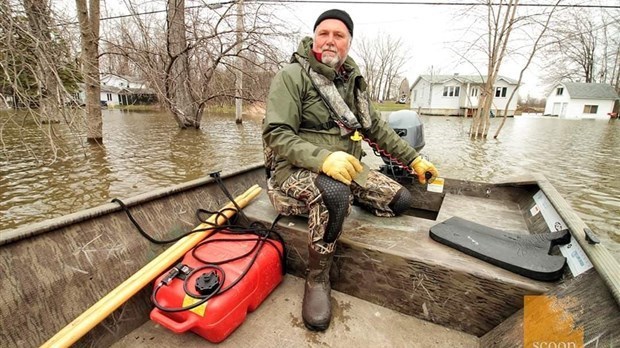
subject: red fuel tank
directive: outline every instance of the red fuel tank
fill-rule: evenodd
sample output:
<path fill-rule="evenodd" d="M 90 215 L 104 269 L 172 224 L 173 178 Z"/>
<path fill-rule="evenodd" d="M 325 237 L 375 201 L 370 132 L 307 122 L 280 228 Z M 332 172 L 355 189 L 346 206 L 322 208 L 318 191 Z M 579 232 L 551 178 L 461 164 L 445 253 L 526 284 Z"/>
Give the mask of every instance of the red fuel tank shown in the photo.
<path fill-rule="evenodd" d="M 176 333 L 182 333 L 190 330 L 213 343 L 221 342 L 231 334 L 245 319 L 248 312 L 253 312 L 283 279 L 281 257 L 284 248 L 280 242 L 271 239 L 263 245 L 257 256 L 252 250 L 256 245 L 256 241 L 247 241 L 258 236 L 218 233 L 208 238 L 215 241 L 198 247 L 184 255 L 182 263 L 194 269 L 204 266 L 196 257 L 214 263 L 249 254 L 237 260 L 220 265 L 226 274 L 221 289 L 224 289 L 238 279 L 256 256 L 255 260 L 245 276 L 226 292 L 216 295 L 203 304 L 193 309 L 175 312 L 169 312 L 154 308 L 149 316 L 152 320 Z M 184 280 L 176 276 L 166 285 L 160 287 L 155 294 L 155 299 L 160 307 L 169 308 L 187 307 L 200 301 L 186 294 L 183 286 Z M 213 271 L 211 268 L 190 273 L 186 280 L 189 291 L 196 294 L 196 280 Z M 164 274 L 156 280 L 156 287 L 168 274 Z"/>

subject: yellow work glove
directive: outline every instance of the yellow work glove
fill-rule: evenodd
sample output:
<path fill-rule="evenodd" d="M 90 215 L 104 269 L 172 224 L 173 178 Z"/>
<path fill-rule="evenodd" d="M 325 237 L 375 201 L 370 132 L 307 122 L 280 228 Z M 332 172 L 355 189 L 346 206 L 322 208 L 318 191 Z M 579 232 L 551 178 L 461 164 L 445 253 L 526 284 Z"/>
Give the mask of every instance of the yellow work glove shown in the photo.
<path fill-rule="evenodd" d="M 363 167 L 358 159 L 348 153 L 341 151 L 336 151 L 327 156 L 327 157 L 323 163 L 321 169 L 325 174 L 339 181 L 349 185 L 354 178 L 363 170 Z"/>
<path fill-rule="evenodd" d="M 413 169 L 418 177 L 419 182 L 422 184 L 426 184 L 427 180 L 427 173 L 429 173 L 428 182 L 431 183 L 437 178 L 439 174 L 437 170 L 433 164 L 420 156 L 417 156 L 411 164 L 412 169 Z"/>

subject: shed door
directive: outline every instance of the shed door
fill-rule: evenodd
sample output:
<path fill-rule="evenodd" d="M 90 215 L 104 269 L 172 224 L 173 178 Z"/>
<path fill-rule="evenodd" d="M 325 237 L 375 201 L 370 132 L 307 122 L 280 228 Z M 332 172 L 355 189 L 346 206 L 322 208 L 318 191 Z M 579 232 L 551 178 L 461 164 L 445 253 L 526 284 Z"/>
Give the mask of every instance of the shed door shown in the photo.
<path fill-rule="evenodd" d="M 560 115 L 560 117 L 565 117 L 566 115 L 566 111 L 568 103 L 562 103 Z"/>

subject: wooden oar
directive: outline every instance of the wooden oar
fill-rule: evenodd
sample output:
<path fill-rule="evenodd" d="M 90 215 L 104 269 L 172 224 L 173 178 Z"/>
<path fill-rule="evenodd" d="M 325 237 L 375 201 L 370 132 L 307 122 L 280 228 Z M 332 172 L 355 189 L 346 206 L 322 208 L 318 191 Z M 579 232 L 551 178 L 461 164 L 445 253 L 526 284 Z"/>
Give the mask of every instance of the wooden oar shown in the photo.
<path fill-rule="evenodd" d="M 213 232 L 212 230 L 193 233 L 180 240 L 157 257 L 84 312 L 45 343 L 41 347 L 68 347 L 83 336 L 129 299 L 161 274 L 167 270 L 197 244 Z M 230 202 L 219 211 L 223 214 L 215 214 L 209 217 L 206 223 L 201 224 L 195 229 L 202 229 L 212 227 L 208 223 L 219 225 L 223 224 L 226 220 L 236 213 L 229 208 L 234 208 L 234 203 Z M 244 207 L 260 193 L 261 189 L 258 185 L 254 185 L 244 193 L 234 199 L 240 208 Z"/>

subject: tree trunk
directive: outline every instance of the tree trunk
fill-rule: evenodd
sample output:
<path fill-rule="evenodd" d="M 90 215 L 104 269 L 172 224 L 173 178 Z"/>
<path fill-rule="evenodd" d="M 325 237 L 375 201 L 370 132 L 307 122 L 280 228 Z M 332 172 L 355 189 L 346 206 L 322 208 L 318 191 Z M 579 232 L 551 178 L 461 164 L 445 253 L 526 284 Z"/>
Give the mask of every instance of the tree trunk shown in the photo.
<path fill-rule="evenodd" d="M 38 98 L 39 106 L 38 112 L 39 120 L 43 123 L 55 123 L 59 122 L 58 114 L 59 102 L 59 85 L 56 75 L 57 69 L 54 63 L 54 51 L 51 39 L 50 29 L 51 23 L 50 9 L 47 1 L 31 0 L 24 0 L 24 7 L 28 18 L 28 22 L 33 36 L 36 40 L 34 48 L 38 57 L 36 69 L 37 80 L 39 88 Z"/>
<path fill-rule="evenodd" d="M 82 52 L 81 56 L 82 66 L 86 88 L 87 133 L 87 140 L 93 142 L 101 142 L 103 137 L 102 134 L 102 120 L 100 96 L 99 57 L 98 58 L 100 4 L 99 0 L 89 0 L 88 5 L 86 4 L 86 0 L 76 0 L 76 4 L 80 28 L 80 32 Z"/>
<path fill-rule="evenodd" d="M 557 1 L 547 17 L 546 21 L 532 48 L 530 54 L 526 63 L 520 72 L 516 87 L 512 92 L 505 106 L 502 120 L 498 128 L 495 133 L 494 138 L 496 140 L 499 134 L 505 123 L 510 103 L 514 97 L 517 92 L 522 80 L 524 74 L 527 69 L 532 61 L 535 55 L 538 50 L 540 42 L 549 27 L 549 24 L 554 13 L 557 7 L 562 0 L 557 0 Z"/>
<path fill-rule="evenodd" d="M 166 96 L 165 101 L 168 108 L 172 113 L 180 128 L 200 128 L 200 124 L 202 116 L 202 108 L 197 105 L 192 97 L 188 56 L 188 46 L 186 37 L 185 14 L 185 0 L 167 0 L 167 45 L 170 64 L 166 70 L 165 85 L 165 90 Z"/>
<path fill-rule="evenodd" d="M 236 62 L 235 85 L 235 97 L 236 117 L 235 121 L 238 125 L 242 123 L 242 114 L 243 92 L 243 63 L 241 56 L 243 37 L 243 32 L 244 28 L 243 23 L 243 0 L 239 0 L 237 3 L 237 12 L 236 31 L 237 51 L 236 49 L 237 57 L 235 58 Z"/>
<path fill-rule="evenodd" d="M 620 47 L 619 45 L 616 55 L 616 60 L 614 64 L 614 71 L 612 75 L 613 76 L 615 76 L 615 79 L 612 78 L 612 84 L 617 92 L 620 93 Z"/>
<path fill-rule="evenodd" d="M 389 83 L 390 85 L 389 77 L 386 76 L 383 88 L 382 100 L 389 100 Z"/>
<path fill-rule="evenodd" d="M 487 79 L 484 85 L 484 90 L 481 96 L 478 109 L 474 117 L 470 131 L 470 137 L 475 138 L 486 138 L 490 125 L 490 112 L 493 101 L 495 81 L 504 57 L 506 53 L 506 49 L 514 21 L 516 10 L 518 6 L 518 0 L 511 0 L 506 4 L 498 6 L 498 15 L 492 14 L 494 4 L 488 3 L 488 25 L 489 29 L 488 34 L 488 60 Z M 501 27 L 498 25 L 501 11 L 505 6 L 506 12 L 501 22 Z M 496 19 L 496 21 L 491 20 Z"/>
<path fill-rule="evenodd" d="M 488 80 L 482 88 L 481 94 L 476 112 L 473 117 L 472 126 L 470 130 L 470 136 L 473 138 L 482 138 L 486 136 L 488 126 L 490 106 L 492 102 L 492 97 L 493 81 Z"/>

